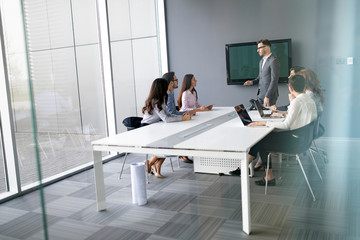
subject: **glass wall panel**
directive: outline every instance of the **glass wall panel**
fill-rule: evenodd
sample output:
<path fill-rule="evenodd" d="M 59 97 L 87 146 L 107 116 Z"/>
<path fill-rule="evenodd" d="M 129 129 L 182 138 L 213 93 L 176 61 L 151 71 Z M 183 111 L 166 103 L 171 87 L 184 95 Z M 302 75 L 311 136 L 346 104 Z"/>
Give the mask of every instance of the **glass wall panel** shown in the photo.
<path fill-rule="evenodd" d="M 154 79 L 161 76 L 159 61 L 157 36 L 149 38 L 137 39 L 133 41 L 134 70 L 135 80 L 135 85 L 137 100 L 137 109 L 139 116 L 143 116 L 141 110 L 149 93 L 151 85 Z"/>
<path fill-rule="evenodd" d="M 4 30 L 9 79 L 15 127 L 15 133 L 18 153 L 21 187 L 30 186 L 37 182 L 36 162 L 35 158 L 30 109 L 31 105 L 29 91 L 29 81 L 32 86 L 37 126 L 38 144 L 42 168 L 42 177 L 46 179 L 86 164 L 91 164 L 92 154 L 91 141 L 107 136 L 103 85 L 101 75 L 96 15 L 96 0 L 50 0 L 25 0 L 21 6 L 21 1 L 2 1 L 2 5 L 6 8 L 4 17 Z M 22 17 L 22 6 L 25 14 Z"/>
<path fill-rule="evenodd" d="M 129 1 L 127 0 L 108 0 L 107 2 L 108 8 L 109 28 L 110 36 L 110 40 L 113 41 L 122 40 L 131 38 L 130 12 L 129 9 Z"/>
<path fill-rule="evenodd" d="M 0 118 L 0 194 L 7 191 L 6 181 L 6 177 L 4 160 L 3 150 L 3 146 L 2 142 L 3 142 L 2 134 L 1 117 Z"/>
<path fill-rule="evenodd" d="M 111 43 L 112 57 L 113 74 L 114 86 L 114 93 L 116 108 L 117 132 L 123 132 L 127 130 L 122 123 L 123 119 L 129 116 L 136 116 L 136 107 L 135 92 L 134 81 L 133 66 L 132 45 L 130 40 L 126 41 L 120 41 Z"/>
<path fill-rule="evenodd" d="M 156 17 L 155 2 L 150 0 L 137 0 L 135 1 L 130 1 L 130 10 L 131 26 L 132 38 L 138 38 L 152 36 L 156 36 L 157 32 L 156 27 Z"/>
<path fill-rule="evenodd" d="M 136 1 L 122 0 L 108 0 L 108 13 L 110 34 L 112 65 L 112 70 L 114 86 L 117 132 L 122 132 L 127 130 L 122 123 L 123 119 L 130 116 L 143 116 L 141 109 L 144 105 L 147 96 L 149 92 L 152 81 L 161 75 L 161 68 L 159 56 L 159 40 L 156 21 L 157 22 L 155 1 L 141 0 Z"/>

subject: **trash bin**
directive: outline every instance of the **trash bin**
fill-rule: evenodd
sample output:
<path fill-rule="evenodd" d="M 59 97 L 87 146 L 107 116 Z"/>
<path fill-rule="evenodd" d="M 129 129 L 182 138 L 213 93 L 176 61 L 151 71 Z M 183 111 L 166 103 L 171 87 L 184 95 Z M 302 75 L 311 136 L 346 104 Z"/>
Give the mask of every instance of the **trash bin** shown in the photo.
<path fill-rule="evenodd" d="M 146 181 L 145 168 L 145 164 L 143 163 L 132 163 L 130 166 L 131 175 L 132 193 L 132 202 L 133 204 L 137 204 L 138 206 L 145 205 L 147 202 Z"/>

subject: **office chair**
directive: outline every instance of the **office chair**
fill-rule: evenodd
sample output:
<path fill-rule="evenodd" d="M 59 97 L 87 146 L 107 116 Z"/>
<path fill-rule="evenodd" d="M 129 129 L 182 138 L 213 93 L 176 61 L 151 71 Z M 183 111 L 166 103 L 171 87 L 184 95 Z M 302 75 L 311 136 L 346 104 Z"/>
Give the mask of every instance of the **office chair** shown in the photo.
<path fill-rule="evenodd" d="M 326 153 L 325 151 L 318 148 L 316 142 L 317 139 L 321 137 L 325 133 L 325 129 L 323 125 L 320 122 L 322 116 L 322 112 L 320 112 L 318 116 L 317 120 L 314 127 L 314 139 L 312 144 L 313 146 L 309 149 L 312 151 L 317 153 L 320 157 L 325 165 L 327 162 L 327 158 Z"/>
<path fill-rule="evenodd" d="M 303 153 L 309 152 L 310 159 L 311 159 L 321 180 L 322 178 L 314 158 L 310 150 L 311 145 L 313 141 L 314 132 L 314 128 L 317 120 L 316 120 L 300 128 L 288 131 L 282 131 L 273 133 L 274 138 L 278 138 L 286 142 L 285 146 L 281 144 L 276 147 L 272 146 L 272 149 L 266 149 L 266 145 L 264 147 L 269 153 L 267 157 L 267 168 L 266 175 L 265 194 L 267 194 L 269 164 L 271 159 L 271 155 L 273 152 L 290 155 L 295 155 L 303 174 L 313 198 L 313 201 L 316 201 L 316 199 L 308 179 L 303 167 L 300 157 Z"/>
<path fill-rule="evenodd" d="M 129 132 L 130 131 L 140 127 L 141 125 L 142 118 L 140 117 L 127 117 L 122 122 Z M 161 155 L 156 157 L 163 158 L 170 158 L 170 162 L 172 170 L 172 172 L 174 172 L 172 160 L 173 157 L 178 157 L 178 167 L 180 168 L 179 156 L 167 155 Z M 149 168 L 147 158 L 148 160 L 148 154 L 146 154 L 145 168 L 147 173 L 147 183 L 149 183 Z M 125 155 L 120 173 L 119 174 L 119 179 L 120 181 L 123 171 L 124 167 L 128 154 L 129 153 L 125 153 Z"/>

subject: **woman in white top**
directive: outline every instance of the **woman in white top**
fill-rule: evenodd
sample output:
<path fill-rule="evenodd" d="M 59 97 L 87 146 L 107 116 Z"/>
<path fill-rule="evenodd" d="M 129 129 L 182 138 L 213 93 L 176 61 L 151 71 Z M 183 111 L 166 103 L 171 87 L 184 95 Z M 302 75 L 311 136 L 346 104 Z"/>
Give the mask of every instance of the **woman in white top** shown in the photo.
<path fill-rule="evenodd" d="M 166 108 L 168 84 L 167 80 L 162 78 L 158 78 L 153 81 L 150 91 L 149 95 L 145 102 L 145 106 L 143 107 L 142 111 L 144 115 L 140 125 L 145 126 L 162 120 L 167 123 L 171 122 L 180 121 L 190 120 L 191 118 L 190 114 L 186 112 L 182 115 L 174 115 L 169 113 Z M 161 178 L 165 177 L 160 173 L 162 163 L 164 162 L 165 158 L 160 158 L 153 156 L 148 162 L 148 170 L 153 172 L 157 178 Z"/>
<path fill-rule="evenodd" d="M 186 74 L 184 77 L 177 102 L 180 109 L 180 111 L 188 111 L 192 110 L 197 111 L 208 111 L 212 109 L 213 105 L 205 106 L 201 106 L 198 102 L 198 97 L 197 92 L 195 88 L 197 81 L 194 76 L 193 74 Z"/>

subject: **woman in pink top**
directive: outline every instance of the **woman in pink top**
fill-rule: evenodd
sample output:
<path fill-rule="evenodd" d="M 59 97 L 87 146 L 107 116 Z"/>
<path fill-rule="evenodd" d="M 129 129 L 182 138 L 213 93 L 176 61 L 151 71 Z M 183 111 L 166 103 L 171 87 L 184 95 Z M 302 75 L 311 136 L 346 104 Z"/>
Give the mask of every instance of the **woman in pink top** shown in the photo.
<path fill-rule="evenodd" d="M 193 74 L 186 74 L 184 77 L 179 95 L 178 100 L 178 105 L 180 109 L 180 111 L 188 111 L 192 110 L 199 111 L 208 111 L 212 109 L 213 105 L 206 106 L 202 106 L 198 103 L 198 99 L 197 92 L 195 88 L 197 81 L 194 76 Z"/>

